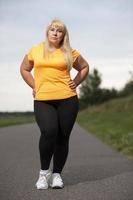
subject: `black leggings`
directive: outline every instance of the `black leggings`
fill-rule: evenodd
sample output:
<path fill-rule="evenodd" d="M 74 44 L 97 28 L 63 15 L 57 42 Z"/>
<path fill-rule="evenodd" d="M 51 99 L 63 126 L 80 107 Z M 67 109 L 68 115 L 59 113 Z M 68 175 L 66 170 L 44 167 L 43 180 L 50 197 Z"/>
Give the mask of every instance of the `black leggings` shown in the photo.
<path fill-rule="evenodd" d="M 42 101 L 34 100 L 34 110 L 36 121 L 40 129 L 41 134 L 39 142 L 39 148 L 40 156 L 41 168 L 42 170 L 46 170 L 49 168 L 51 159 L 53 155 L 53 173 L 61 173 L 67 159 L 69 147 L 69 140 L 70 134 L 77 116 L 78 111 L 79 107 L 79 103 L 77 95 L 75 96 L 64 99 L 58 100 L 46 100 Z"/>

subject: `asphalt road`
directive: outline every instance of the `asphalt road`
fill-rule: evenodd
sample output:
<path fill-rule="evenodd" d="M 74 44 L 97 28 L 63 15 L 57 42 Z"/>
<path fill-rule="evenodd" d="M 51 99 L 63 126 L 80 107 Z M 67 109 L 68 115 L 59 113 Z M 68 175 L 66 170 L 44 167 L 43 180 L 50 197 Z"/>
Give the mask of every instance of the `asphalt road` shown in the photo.
<path fill-rule="evenodd" d="M 70 146 L 69 155 L 64 169 L 62 173 L 62 177 L 65 185 L 64 189 L 60 190 L 55 190 L 51 189 L 38 191 L 35 187 L 35 182 L 37 181 L 40 168 L 40 162 L 39 157 L 38 144 L 40 133 L 36 124 L 28 124 L 26 125 L 22 125 L 3 128 L 0 129 L 0 200 L 133 200 L 133 160 L 129 160 L 122 154 L 117 152 L 107 145 L 104 144 L 95 137 L 88 133 L 76 124 L 73 129 L 70 139 Z"/>

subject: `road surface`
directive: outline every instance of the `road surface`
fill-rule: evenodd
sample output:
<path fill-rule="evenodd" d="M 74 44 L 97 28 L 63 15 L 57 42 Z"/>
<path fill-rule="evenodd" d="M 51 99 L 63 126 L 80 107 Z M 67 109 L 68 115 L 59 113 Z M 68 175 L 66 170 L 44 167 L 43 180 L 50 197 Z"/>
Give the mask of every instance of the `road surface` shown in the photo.
<path fill-rule="evenodd" d="M 125 156 L 117 152 L 107 145 L 106 145 L 94 136 L 90 134 L 77 124 L 73 128 L 70 139 L 70 144 L 69 155 L 64 169 L 62 173 L 62 177 L 65 185 L 64 189 L 58 190 L 54 190 L 50 188 L 47 190 L 37 190 L 35 187 L 35 182 L 37 181 L 40 168 L 38 145 L 40 133 L 36 124 L 27 124 L 25 125 L 20 125 L 3 128 L 0 129 L 0 196 L 0 200 L 133 200 L 133 160 L 130 160 Z M 52 161 L 51 163 L 51 169 L 52 167 Z"/>

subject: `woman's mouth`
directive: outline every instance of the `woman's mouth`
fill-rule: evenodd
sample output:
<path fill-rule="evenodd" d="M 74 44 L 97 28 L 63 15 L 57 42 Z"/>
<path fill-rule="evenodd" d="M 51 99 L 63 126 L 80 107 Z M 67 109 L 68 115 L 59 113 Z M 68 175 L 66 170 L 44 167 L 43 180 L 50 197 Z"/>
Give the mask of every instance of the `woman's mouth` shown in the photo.
<path fill-rule="evenodd" d="M 56 37 L 52 37 L 52 39 L 58 39 Z"/>

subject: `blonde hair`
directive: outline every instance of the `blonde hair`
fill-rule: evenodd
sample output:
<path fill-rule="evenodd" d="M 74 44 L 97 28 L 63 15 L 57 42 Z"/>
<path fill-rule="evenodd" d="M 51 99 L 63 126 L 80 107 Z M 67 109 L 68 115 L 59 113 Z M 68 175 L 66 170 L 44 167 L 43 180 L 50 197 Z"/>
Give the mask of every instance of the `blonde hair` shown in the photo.
<path fill-rule="evenodd" d="M 57 19 L 53 19 L 48 25 L 46 31 L 46 36 L 44 48 L 44 58 L 46 55 L 47 57 L 50 52 L 50 46 L 48 38 L 48 33 L 49 29 L 53 26 L 60 28 L 63 32 L 63 39 L 60 44 L 60 48 L 64 54 L 67 62 L 67 66 L 69 71 L 71 70 L 72 66 L 72 57 L 71 48 L 69 40 L 69 35 L 66 27 L 64 23 L 61 21 Z"/>

